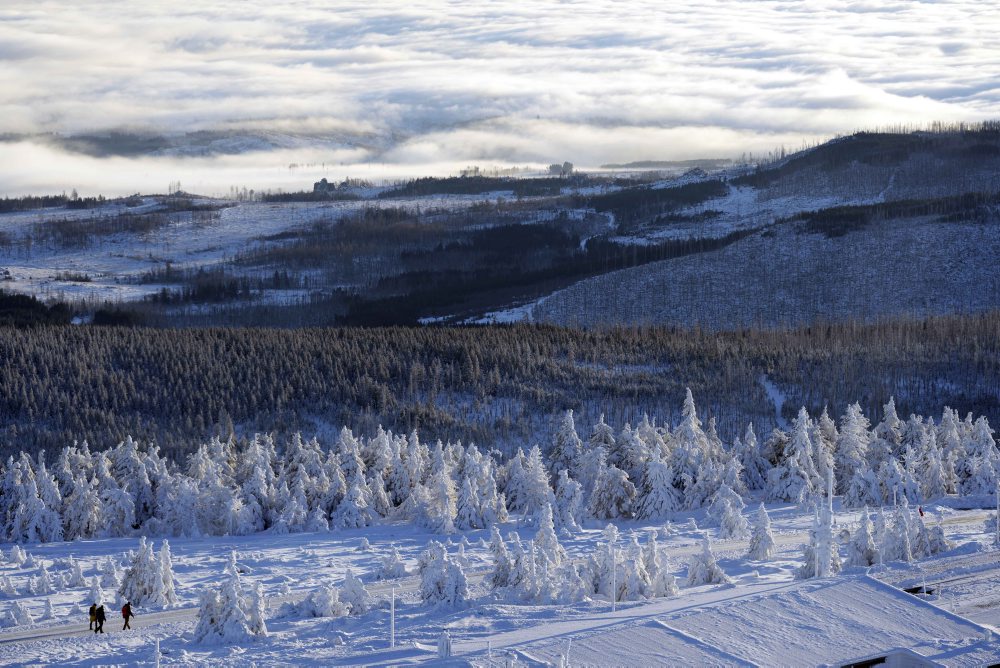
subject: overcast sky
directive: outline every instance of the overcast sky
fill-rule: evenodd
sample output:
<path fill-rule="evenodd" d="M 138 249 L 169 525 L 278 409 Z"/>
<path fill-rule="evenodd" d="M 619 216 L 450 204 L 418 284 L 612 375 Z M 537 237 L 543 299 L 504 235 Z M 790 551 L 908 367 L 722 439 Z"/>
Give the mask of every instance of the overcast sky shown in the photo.
<path fill-rule="evenodd" d="M 587 166 L 636 160 L 735 156 L 881 125 L 995 117 L 1000 99 L 1000 11 L 993 2 L 829 1 L 796 2 L 543 1 L 449 2 L 234 0 L 230 2 L 133 2 L 4 0 L 0 11 L 0 133 L 85 133 L 121 129 L 171 134 L 203 130 L 251 131 L 269 142 L 233 141 L 227 150 L 268 149 L 214 158 L 92 158 L 30 143 L 0 143 L 0 193 L 63 186 L 113 193 L 164 187 L 169 179 L 219 192 L 231 185 L 287 187 L 306 173 L 287 170 L 290 163 L 327 163 L 330 176 L 447 172 L 465 164 L 526 164 L 568 160 Z"/>

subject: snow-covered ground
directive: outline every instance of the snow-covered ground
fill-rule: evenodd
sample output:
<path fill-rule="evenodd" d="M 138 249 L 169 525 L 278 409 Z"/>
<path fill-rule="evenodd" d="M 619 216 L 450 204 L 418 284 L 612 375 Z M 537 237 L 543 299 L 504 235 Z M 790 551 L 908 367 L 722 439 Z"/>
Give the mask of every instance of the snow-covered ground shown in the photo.
<path fill-rule="evenodd" d="M 10 561 L 12 545 L 1 545 L 0 582 L 9 581 L 15 593 L 0 594 L 0 618 L 19 601 L 37 621 L 0 632 L 0 664 L 155 665 L 158 641 L 161 665 L 397 665 L 437 661 L 436 646 L 443 629 L 450 632 L 456 664 L 498 665 L 512 657 L 525 666 L 556 662 L 569 650 L 571 665 L 775 665 L 811 665 L 867 655 L 878 649 L 907 646 L 948 665 L 978 665 L 1000 657 L 1000 644 L 983 640 L 984 627 L 1000 631 L 1000 556 L 984 526 L 987 510 L 954 510 L 946 504 L 924 506 L 930 524 L 938 519 L 955 548 L 936 557 L 913 563 L 891 563 L 869 569 L 870 581 L 862 569 L 849 569 L 832 579 L 794 580 L 813 515 L 792 505 L 769 504 L 776 546 L 772 560 L 748 561 L 746 540 L 715 540 L 714 551 L 733 585 L 684 586 L 687 558 L 699 551 L 704 532 L 716 539 L 717 529 L 698 529 L 695 523 L 705 523 L 704 511 L 677 514 L 669 528 L 636 521 L 616 523 L 627 541 L 634 530 L 643 544 L 655 533 L 681 586 L 678 596 L 620 603 L 613 613 L 609 601 L 597 599 L 565 606 L 514 604 L 490 592 L 483 578 L 493 570 L 486 530 L 457 533 L 445 538 L 400 522 L 331 532 L 215 538 L 177 538 L 170 541 L 179 602 L 166 610 L 139 608 L 131 630 L 123 632 L 114 594 L 105 592 L 110 611 L 106 635 L 96 637 L 86 629 L 90 586 L 63 586 L 60 580 L 71 573 L 70 557 L 80 561 L 86 581 L 101 576 L 107 557 L 126 567 L 139 539 L 93 540 L 25 546 L 35 563 L 22 567 Z M 269 636 L 247 644 L 204 645 L 193 642 L 199 593 L 219 588 L 230 553 L 235 551 L 244 587 L 259 582 L 270 604 L 266 616 Z M 459 609 L 435 608 L 420 603 L 417 558 L 430 539 L 448 540 L 447 552 L 462 563 L 470 585 L 470 601 Z M 282 609 L 282 604 L 297 601 L 324 584 L 340 586 L 348 568 L 361 577 L 375 601 L 370 611 L 357 617 L 305 618 Z M 572 560 L 583 562 L 593 553 L 603 527 L 595 522 L 573 535 L 559 538 Z M 395 545 L 411 574 L 394 580 L 377 581 L 381 559 Z M 786 632 L 802 639 L 812 633 L 829 639 L 814 651 L 781 635 L 797 604 L 815 616 L 797 620 Z M 42 564 L 54 578 L 56 592 L 46 596 L 27 593 Z M 837 530 L 853 529 L 860 515 L 856 511 L 837 510 Z M 918 603 L 900 589 L 924 584 L 935 593 Z M 395 589 L 396 648 L 390 648 L 389 597 Z M 536 530 L 511 521 L 502 528 L 530 540 Z M 51 604 L 53 619 L 43 620 L 46 598 Z"/>

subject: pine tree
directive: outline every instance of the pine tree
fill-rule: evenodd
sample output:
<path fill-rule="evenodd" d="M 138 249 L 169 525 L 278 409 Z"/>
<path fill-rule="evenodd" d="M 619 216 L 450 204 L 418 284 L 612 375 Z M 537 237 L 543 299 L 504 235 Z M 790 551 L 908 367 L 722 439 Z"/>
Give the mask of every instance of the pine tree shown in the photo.
<path fill-rule="evenodd" d="M 710 540 L 707 534 L 703 538 L 701 552 L 692 556 L 688 563 L 687 586 L 698 586 L 706 584 L 728 584 L 732 581 L 720 568 L 713 553 Z"/>
<path fill-rule="evenodd" d="M 561 471 L 566 471 L 571 474 L 575 474 L 578 461 L 582 451 L 583 445 L 576 431 L 572 410 L 567 410 L 557 420 L 552 446 L 549 455 L 549 461 L 554 478 L 558 476 Z"/>
<path fill-rule="evenodd" d="M 749 423 L 742 441 L 737 440 L 734 449 L 742 465 L 744 482 L 748 490 L 758 491 L 766 489 L 767 473 L 769 466 L 767 461 L 760 453 L 758 441 L 753 429 L 753 424 Z"/>
<path fill-rule="evenodd" d="M 102 605 L 104 598 L 104 593 L 98 579 L 95 575 L 91 580 L 90 590 L 86 600 L 86 602 L 99 606 Z"/>
<path fill-rule="evenodd" d="M 554 567 L 558 567 L 567 556 L 565 551 L 560 544 L 556 535 L 554 528 L 553 516 L 551 506 L 546 505 L 542 511 L 539 523 L 539 527 L 534 539 L 535 546 L 545 555 L 548 560 Z"/>
<path fill-rule="evenodd" d="M 779 466 L 769 472 L 768 498 L 775 501 L 794 502 L 802 505 L 813 495 L 819 476 L 812 458 L 813 448 L 810 435 L 810 420 L 805 408 L 801 408 L 793 425 L 792 438 L 786 449 L 786 458 Z"/>
<path fill-rule="evenodd" d="M 383 557 L 380 563 L 379 578 L 384 580 L 405 577 L 408 573 L 404 562 L 403 562 L 398 549 L 395 545 L 392 545 L 388 554 Z"/>
<path fill-rule="evenodd" d="M 765 561 L 769 560 L 774 554 L 775 545 L 769 517 L 763 503 L 761 503 L 755 516 L 755 520 L 752 527 L 747 558 L 752 560 Z"/>
<path fill-rule="evenodd" d="M 142 537 L 133 563 L 127 570 L 118 590 L 119 595 L 125 600 L 137 606 L 164 605 L 171 602 L 165 598 L 164 576 L 161 572 L 160 563 L 154 556 L 152 544 Z"/>
<path fill-rule="evenodd" d="M 456 504 L 456 515 L 454 523 L 456 528 L 463 531 L 483 528 L 484 524 L 478 503 L 478 492 L 475 481 L 469 477 L 465 477 Z"/>
<path fill-rule="evenodd" d="M 247 600 L 248 625 L 250 634 L 255 637 L 266 637 L 268 633 L 265 620 L 266 602 L 261 582 L 255 582 L 252 590 Z"/>
<path fill-rule="evenodd" d="M 345 574 L 344 581 L 340 593 L 340 598 L 345 604 L 349 606 L 351 615 L 361 615 L 367 612 L 371 607 L 371 596 L 360 579 L 353 574 L 349 567 Z"/>
<path fill-rule="evenodd" d="M 853 567 L 868 567 L 874 565 L 878 562 L 879 556 L 875 542 L 874 531 L 867 505 L 861 515 L 861 522 L 847 545 L 847 565 Z"/>
<path fill-rule="evenodd" d="M 637 516 L 642 519 L 657 520 L 664 520 L 674 512 L 680 510 L 682 503 L 679 491 L 672 485 L 675 478 L 673 469 L 655 452 L 646 465 L 638 498 L 638 511 Z"/>
<path fill-rule="evenodd" d="M 452 608 L 461 607 L 469 596 L 467 579 L 460 565 L 449 557 L 443 545 L 432 540 L 427 549 L 432 553 L 432 557 L 421 573 L 420 595 L 424 604 L 428 604 Z"/>
<path fill-rule="evenodd" d="M 839 437 L 836 444 L 835 457 L 835 478 L 841 486 L 838 491 L 844 495 L 856 471 L 863 468 L 867 469 L 867 453 L 871 439 L 868 420 L 863 414 L 859 404 L 855 403 L 849 406 L 841 421 Z"/>
<path fill-rule="evenodd" d="M 635 503 L 636 495 L 635 486 L 629 481 L 626 473 L 618 468 L 609 465 L 602 468 L 590 501 L 590 513 L 592 517 L 599 519 L 607 519 L 626 518 L 630 517 Z"/>
<path fill-rule="evenodd" d="M 581 530 L 580 522 L 582 521 L 583 509 L 583 489 L 581 484 L 569 477 L 568 473 L 564 470 L 559 472 L 554 495 L 554 520 L 557 527 L 561 530 L 571 532 L 577 532 Z"/>
<path fill-rule="evenodd" d="M 493 563 L 493 569 L 486 579 L 487 583 L 492 590 L 504 588 L 510 584 L 514 564 L 511 556 L 496 526 L 492 526 L 491 533 L 490 551 Z"/>

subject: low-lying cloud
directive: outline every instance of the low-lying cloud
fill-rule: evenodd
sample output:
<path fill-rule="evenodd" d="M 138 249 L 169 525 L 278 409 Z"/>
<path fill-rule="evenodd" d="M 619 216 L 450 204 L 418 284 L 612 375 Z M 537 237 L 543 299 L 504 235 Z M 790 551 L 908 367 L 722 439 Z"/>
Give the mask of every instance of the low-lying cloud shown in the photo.
<path fill-rule="evenodd" d="M 185 173 L 220 193 L 231 185 L 278 187 L 277 171 L 293 163 L 318 163 L 333 176 L 383 171 L 388 175 L 477 164 L 520 164 L 567 160 L 588 166 L 633 160 L 728 156 L 789 146 L 871 126 L 988 118 L 1000 101 L 1000 8 L 984 2 L 711 1 L 700 3 L 508 0 L 488 3 L 444 2 L 205 2 L 189 7 L 157 0 L 132 3 L 7 0 L 0 12 L 0 133 L 73 135 L 122 130 L 174 137 L 204 131 L 257 137 L 188 150 L 178 140 L 151 156 L 102 158 L 69 155 L 37 141 L 0 144 L 0 193 L 73 185 L 113 193 L 166 186 L 153 179 L 185 180 Z M 115 183 L 95 184 L 94 163 L 112 159 L 136 167 L 111 168 Z M 200 152 L 243 154 L 225 157 L 178 157 Z M 39 152 L 25 163 L 29 145 Z"/>

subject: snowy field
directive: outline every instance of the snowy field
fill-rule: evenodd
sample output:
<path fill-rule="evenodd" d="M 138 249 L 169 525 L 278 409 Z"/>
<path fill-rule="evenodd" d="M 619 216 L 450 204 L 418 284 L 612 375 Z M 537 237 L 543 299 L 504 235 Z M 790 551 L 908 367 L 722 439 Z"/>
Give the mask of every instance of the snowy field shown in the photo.
<path fill-rule="evenodd" d="M 747 540 L 714 540 L 719 564 L 734 584 L 685 586 L 686 561 L 699 551 L 703 534 L 718 538 L 716 529 L 695 529 L 705 513 L 680 514 L 668 525 L 618 521 L 624 548 L 634 534 L 641 545 L 655 534 L 681 589 L 677 595 L 644 602 L 621 602 L 613 613 L 609 601 L 597 598 L 570 605 L 513 604 L 491 591 L 483 580 L 493 569 L 488 530 L 472 531 L 443 538 L 402 523 L 328 532 L 197 539 L 175 538 L 170 541 L 178 602 L 164 609 L 137 609 L 132 630 L 122 632 L 117 595 L 105 592 L 109 611 L 108 634 L 96 637 L 86 629 L 90 586 L 60 586 L 62 577 L 72 575 L 71 559 L 79 561 L 86 582 L 106 576 L 105 563 L 109 558 L 122 568 L 130 565 L 129 552 L 137 550 L 139 539 L 92 540 L 27 546 L 31 567 L 10 562 L 12 545 L 3 545 L 0 578 L 16 592 L 0 594 L 0 615 L 6 616 L 15 601 L 20 602 L 36 622 L 0 633 L 0 664 L 154 665 L 159 641 L 161 665 L 379 665 L 435 662 L 438 639 L 444 629 L 450 633 L 456 662 L 499 666 L 510 654 L 527 666 L 557 661 L 568 640 L 573 665 L 643 665 L 671 663 L 737 665 L 782 663 L 812 665 L 808 652 L 784 654 L 780 639 L 759 637 L 737 654 L 720 654 L 710 638 L 691 644 L 700 634 L 697 617 L 724 601 L 721 623 L 739 628 L 750 601 L 762 618 L 779 613 L 783 598 L 807 581 L 795 580 L 813 517 L 794 506 L 768 504 L 776 546 L 774 557 L 763 562 L 746 559 Z M 1000 558 L 983 526 L 989 512 L 927 505 L 927 520 L 940 520 L 946 535 L 957 547 L 932 559 L 891 563 L 866 569 L 873 577 L 899 587 L 927 584 L 932 605 L 1000 631 Z M 260 582 L 267 602 L 267 637 L 247 644 L 200 644 L 193 641 L 200 591 L 219 587 L 231 552 L 235 552 L 244 588 Z M 431 539 L 446 540 L 448 553 L 462 564 L 470 585 L 470 601 L 456 609 L 421 604 L 417 557 Z M 371 609 L 363 614 L 312 618 L 282 608 L 325 585 L 341 586 L 348 568 L 360 577 L 372 598 Z M 866 638 L 876 637 L 885 647 L 910 645 L 905 626 L 875 609 L 863 628 L 854 628 L 844 647 L 827 648 L 834 660 L 866 655 Z M 598 522 L 560 540 L 571 559 L 583 564 L 603 535 Z M 409 575 L 380 581 L 381 561 L 396 546 Z M 42 565 L 57 581 L 52 595 L 27 594 Z M 611 660 L 600 638 L 611 630 L 630 639 Z M 672 646 L 702 649 L 672 661 L 653 660 Z M 867 586 L 854 584 L 844 592 L 847 607 L 865 603 L 849 596 L 871 596 Z M 837 511 L 836 526 L 853 530 L 860 517 L 858 512 Z M 396 595 L 396 649 L 390 650 L 390 591 Z M 834 581 L 864 582 L 865 569 L 848 568 Z M 537 530 L 508 522 L 501 533 L 516 532 L 527 542 Z M 968 645 L 977 647 L 979 631 L 968 625 Z M 658 633 L 636 630 L 657 624 Z M 51 604 L 51 619 L 45 619 L 46 600 Z M 1000 658 L 1000 643 L 988 648 Z"/>

